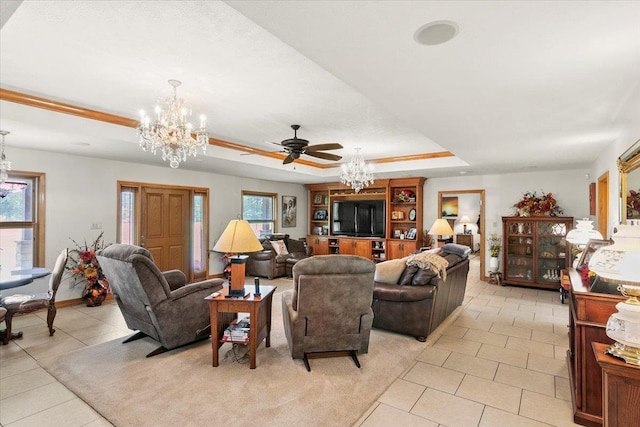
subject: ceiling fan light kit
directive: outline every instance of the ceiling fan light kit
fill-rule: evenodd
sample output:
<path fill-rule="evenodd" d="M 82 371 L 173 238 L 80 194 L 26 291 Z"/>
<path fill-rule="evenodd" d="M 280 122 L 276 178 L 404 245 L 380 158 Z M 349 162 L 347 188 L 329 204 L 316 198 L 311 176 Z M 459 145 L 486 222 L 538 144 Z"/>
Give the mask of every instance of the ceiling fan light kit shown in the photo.
<path fill-rule="evenodd" d="M 167 82 L 173 87 L 173 96 L 166 99 L 164 109 L 157 105 L 154 110 L 156 115 L 153 120 L 141 110 L 141 119 L 137 131 L 141 148 L 145 151 L 149 151 L 155 155 L 157 150 L 161 150 L 163 160 L 168 160 L 172 168 L 178 168 L 181 161 L 185 161 L 188 155 L 196 157 L 198 147 L 205 153 L 208 142 L 208 135 L 206 129 L 206 119 L 205 115 L 200 115 L 200 127 L 195 133 L 195 139 L 192 135 L 193 127 L 188 120 L 192 112 L 184 106 L 184 100 L 177 97 L 177 87 L 181 85 L 180 81 L 171 79 Z"/>
<path fill-rule="evenodd" d="M 338 155 L 322 152 L 325 150 L 334 150 L 344 148 L 339 143 L 331 143 L 312 145 L 310 146 L 308 140 L 297 137 L 297 130 L 300 129 L 300 125 L 294 124 L 290 126 L 294 131 L 294 137 L 282 141 L 280 144 L 283 148 L 284 152 L 288 153 L 287 157 L 283 160 L 283 164 L 288 164 L 300 158 L 301 155 L 306 155 L 327 160 L 336 161 L 340 160 L 342 157 Z"/>

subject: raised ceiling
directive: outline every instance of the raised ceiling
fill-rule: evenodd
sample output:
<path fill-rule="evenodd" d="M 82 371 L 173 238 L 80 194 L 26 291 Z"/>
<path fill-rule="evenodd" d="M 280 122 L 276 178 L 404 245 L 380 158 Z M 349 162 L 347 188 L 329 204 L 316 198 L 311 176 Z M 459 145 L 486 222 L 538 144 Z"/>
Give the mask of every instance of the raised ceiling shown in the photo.
<path fill-rule="evenodd" d="M 378 176 L 454 176 L 464 171 L 470 174 L 505 173 L 525 170 L 587 167 L 618 138 L 628 137 L 629 127 L 640 115 L 640 2 L 596 2 L 316 1 L 1 1 L 0 88 L 134 119 L 142 107 L 148 110 L 170 93 L 169 78 L 183 81 L 178 93 L 190 103 L 195 114 L 206 113 L 210 137 L 262 151 L 278 150 L 272 143 L 292 137 L 291 123 L 303 125 L 298 134 L 312 144 L 338 142 L 346 148 L 336 151 L 347 162 L 358 146 L 366 159 L 387 159 L 375 165 Z M 13 146 L 162 165 L 163 161 L 139 150 L 134 129 L 1 100 L 0 128 L 13 132 L 7 139 L 8 150 Z M 294 182 L 336 181 L 340 169 L 313 158 L 317 166 L 300 163 L 284 166 L 281 160 L 213 144 L 196 162 L 191 158 L 179 168 Z M 454 21 L 459 31 L 453 39 L 441 45 L 424 45 L 414 42 L 414 32 L 431 21 Z M 393 160 L 405 156 L 415 160 Z"/>

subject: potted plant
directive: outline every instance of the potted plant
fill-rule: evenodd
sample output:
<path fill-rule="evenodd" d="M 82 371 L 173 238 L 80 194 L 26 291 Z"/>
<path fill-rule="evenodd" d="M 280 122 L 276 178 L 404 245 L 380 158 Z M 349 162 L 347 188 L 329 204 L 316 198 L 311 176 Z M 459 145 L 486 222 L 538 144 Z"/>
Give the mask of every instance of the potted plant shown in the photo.
<path fill-rule="evenodd" d="M 72 287 L 80 284 L 84 284 L 84 288 L 81 296 L 89 307 L 97 306 L 101 305 L 110 290 L 108 282 L 95 256 L 96 252 L 105 247 L 103 237 L 103 233 L 101 233 L 90 245 L 85 241 L 84 245 L 79 245 L 75 240 L 71 239 L 77 247 L 69 250 L 69 258 L 67 264 L 66 269 L 70 271 L 74 280 Z"/>
<path fill-rule="evenodd" d="M 499 256 L 501 251 L 502 243 L 502 238 L 495 233 L 492 233 L 487 240 L 489 244 L 490 259 L 489 266 L 489 272 L 497 272 L 499 267 Z"/>

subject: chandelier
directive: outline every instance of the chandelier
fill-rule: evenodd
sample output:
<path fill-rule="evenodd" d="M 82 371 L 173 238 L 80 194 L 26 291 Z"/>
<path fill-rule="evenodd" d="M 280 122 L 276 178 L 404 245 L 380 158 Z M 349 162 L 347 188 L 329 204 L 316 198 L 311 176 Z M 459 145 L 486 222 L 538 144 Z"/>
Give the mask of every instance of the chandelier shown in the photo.
<path fill-rule="evenodd" d="M 195 133 L 195 140 L 192 134 L 192 126 L 188 120 L 192 112 L 185 107 L 183 99 L 177 97 L 177 87 L 181 85 L 180 81 L 171 79 L 167 82 L 173 87 L 173 97 L 166 98 L 164 110 L 159 105 L 155 107 L 155 116 L 153 120 L 141 110 L 141 120 L 137 130 L 139 137 L 139 144 L 144 151 L 149 151 L 155 155 L 157 150 L 161 150 L 163 160 L 168 160 L 172 168 L 178 168 L 181 161 L 186 161 L 187 155 L 196 156 L 197 148 L 201 148 L 204 154 L 208 141 L 208 135 L 206 129 L 206 119 L 205 115 L 200 115 L 200 127 Z"/>
<path fill-rule="evenodd" d="M 8 131 L 0 130 L 1 140 L 1 145 L 0 168 L 0 184 L 4 183 L 8 178 L 8 173 L 11 169 L 11 161 L 6 160 L 5 149 L 5 136 L 11 133 Z"/>
<path fill-rule="evenodd" d="M 340 178 L 342 183 L 351 186 L 354 190 L 357 193 L 374 182 L 373 175 L 373 164 L 366 164 L 364 160 L 359 154 L 360 148 L 356 148 L 356 155 L 346 164 L 342 164 L 342 172 Z"/>

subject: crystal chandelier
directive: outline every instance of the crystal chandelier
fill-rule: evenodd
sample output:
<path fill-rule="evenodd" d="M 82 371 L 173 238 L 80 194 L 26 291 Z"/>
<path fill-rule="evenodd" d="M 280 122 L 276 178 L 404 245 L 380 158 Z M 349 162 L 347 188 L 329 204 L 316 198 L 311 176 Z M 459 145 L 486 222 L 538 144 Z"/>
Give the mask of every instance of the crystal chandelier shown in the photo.
<path fill-rule="evenodd" d="M 8 178 L 8 173 L 11 169 L 11 161 L 6 160 L 5 151 L 5 136 L 11 133 L 8 131 L 0 130 L 0 134 L 2 138 L 1 141 L 1 145 L 0 168 L 0 184 L 4 183 Z"/>
<path fill-rule="evenodd" d="M 359 154 L 360 148 L 356 148 L 356 155 L 346 164 L 342 164 L 341 182 L 352 187 L 356 193 L 374 182 L 373 175 L 373 164 L 366 164 L 364 160 Z"/>
<path fill-rule="evenodd" d="M 155 107 L 155 116 L 154 121 L 141 110 L 141 120 L 137 129 L 139 137 L 139 144 L 144 151 L 150 151 L 155 155 L 159 148 L 162 152 L 162 158 L 169 161 L 172 168 L 178 168 L 181 161 L 185 161 L 188 154 L 195 157 L 197 148 L 202 148 L 203 153 L 206 152 L 206 147 L 208 143 L 208 135 L 206 129 L 206 119 L 205 115 L 200 115 L 200 127 L 195 133 L 195 140 L 192 135 L 192 125 L 188 121 L 192 112 L 185 107 L 183 99 L 177 97 L 177 87 L 181 85 L 181 81 L 175 80 L 167 81 L 173 88 L 173 97 L 166 98 L 164 110 L 159 105 Z"/>

